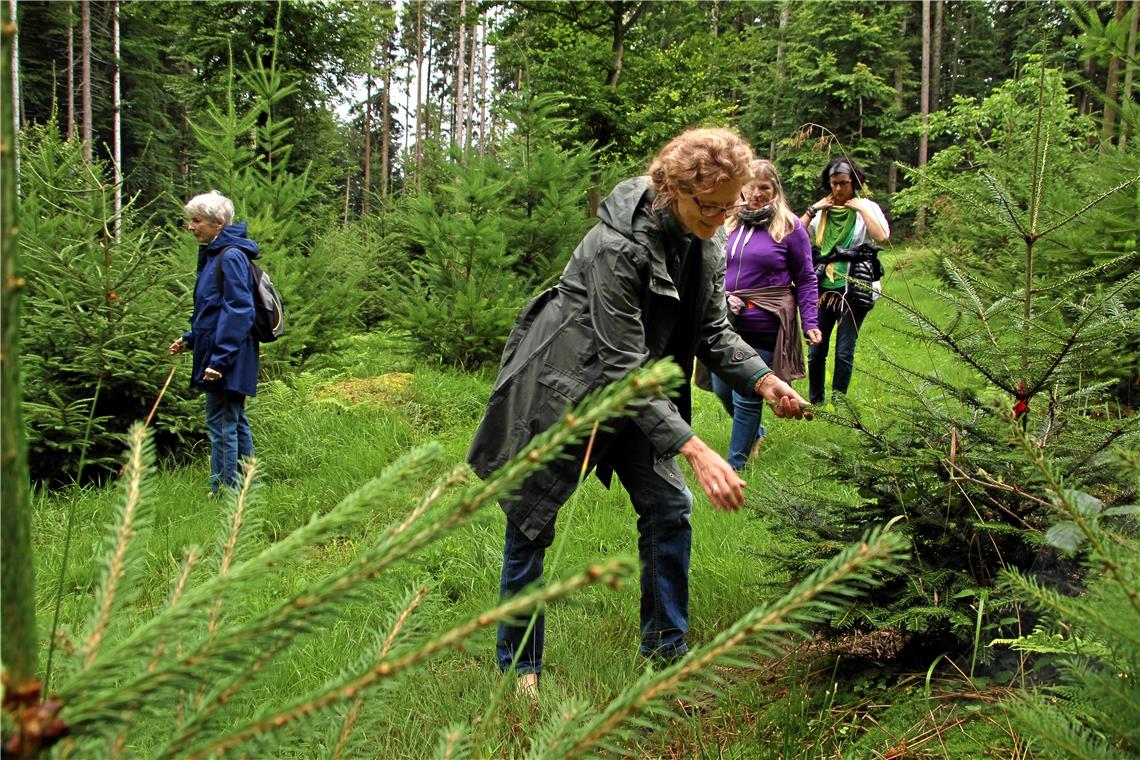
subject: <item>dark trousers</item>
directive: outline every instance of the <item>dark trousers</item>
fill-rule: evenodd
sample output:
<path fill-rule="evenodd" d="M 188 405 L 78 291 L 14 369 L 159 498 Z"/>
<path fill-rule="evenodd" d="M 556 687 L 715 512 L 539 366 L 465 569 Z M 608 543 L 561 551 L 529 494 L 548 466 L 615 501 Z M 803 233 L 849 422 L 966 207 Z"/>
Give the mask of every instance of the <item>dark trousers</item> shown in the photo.
<path fill-rule="evenodd" d="M 819 308 L 819 327 L 822 339 L 819 344 L 808 348 L 809 401 L 813 404 L 822 404 L 825 400 L 825 380 L 826 364 L 832 332 L 836 333 L 835 348 L 835 364 L 832 381 L 832 391 L 846 394 L 851 380 L 854 365 L 855 349 L 859 331 L 869 309 L 854 307 L 840 301 L 837 309 L 835 300 L 828 298 Z"/>
<path fill-rule="evenodd" d="M 637 516 L 638 546 L 641 568 L 640 651 L 643 655 L 671 659 L 687 653 L 685 635 L 688 629 L 688 575 L 690 558 L 692 494 L 687 487 L 678 488 L 654 470 L 655 455 L 645 436 L 631 426 L 613 446 L 611 460 L 616 474 L 629 493 Z M 545 553 L 555 536 L 554 520 L 533 540 L 507 520 L 500 598 L 510 597 L 542 578 Z M 499 666 L 504 672 L 513 666 L 519 673 L 541 673 L 544 644 L 544 618 L 540 613 L 528 633 L 529 617 L 499 625 L 496 650 Z"/>

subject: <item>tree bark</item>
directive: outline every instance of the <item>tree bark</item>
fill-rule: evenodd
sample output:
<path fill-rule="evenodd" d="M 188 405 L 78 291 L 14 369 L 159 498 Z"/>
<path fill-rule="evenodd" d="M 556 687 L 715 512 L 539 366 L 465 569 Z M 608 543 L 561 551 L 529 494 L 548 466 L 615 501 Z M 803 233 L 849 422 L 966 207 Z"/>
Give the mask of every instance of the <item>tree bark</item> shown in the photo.
<path fill-rule="evenodd" d="M 918 167 L 922 168 L 927 164 L 928 140 L 928 128 L 930 85 L 930 59 L 931 35 L 930 0 L 922 0 L 922 62 L 920 98 L 921 124 L 921 130 L 919 138 Z M 919 235 L 923 235 L 925 224 L 925 209 L 920 205 L 916 215 L 916 231 Z"/>
<path fill-rule="evenodd" d="M 474 142 L 473 132 L 474 128 L 474 114 L 477 66 L 476 47 L 478 40 L 478 33 L 479 25 L 473 22 L 469 39 L 469 51 L 467 72 L 468 76 L 465 118 L 466 122 L 465 133 L 466 137 L 465 146 L 469 150 Z"/>
<path fill-rule="evenodd" d="M 902 117 L 905 91 L 904 62 L 901 58 L 895 69 L 895 106 L 900 118 Z M 894 194 L 898 187 L 898 160 L 902 157 L 896 149 L 896 159 L 889 164 L 888 171 L 887 186 L 888 194 Z M 907 27 L 907 18 L 904 13 L 901 22 L 900 35 L 899 39 L 906 39 Z"/>
<path fill-rule="evenodd" d="M 463 121 L 465 111 L 464 102 L 464 93 L 465 77 L 464 72 L 466 27 L 465 23 L 466 5 L 466 0 L 460 0 L 459 11 L 459 20 L 455 77 L 454 130 L 454 144 L 461 148 L 464 142 Z"/>
<path fill-rule="evenodd" d="M 381 168 L 380 191 L 381 197 L 387 197 L 389 184 L 390 164 L 390 144 L 391 138 L 390 117 L 391 99 L 390 95 L 392 75 L 390 59 L 390 33 L 386 29 L 383 50 L 384 76 L 384 88 L 381 113 Z"/>
<path fill-rule="evenodd" d="M 488 141 L 489 126 L 487 118 L 488 104 L 488 54 L 486 40 L 486 22 L 482 22 L 482 29 L 480 51 L 481 55 L 480 68 L 480 112 L 479 117 L 480 139 L 478 147 L 479 155 L 484 156 L 485 146 Z"/>
<path fill-rule="evenodd" d="M 1126 65 L 1123 88 L 1121 94 L 1121 101 L 1122 107 L 1128 107 L 1132 101 L 1133 78 L 1134 74 L 1137 45 L 1137 38 L 1140 31 L 1140 0 L 1132 0 L 1132 14 L 1126 53 Z M 1122 150 L 1126 148 L 1131 122 L 1124 121 L 1122 125 L 1119 146 Z"/>
<path fill-rule="evenodd" d="M 1121 57 L 1114 53 L 1109 60 L 1105 93 L 1105 103 L 1101 134 L 1101 146 L 1106 147 L 1112 144 L 1115 134 L 1116 117 L 1119 106 L 1117 101 L 1121 75 Z M 1127 11 L 1127 0 L 1117 0 L 1115 4 L 1115 20 L 1121 23 Z"/>
<path fill-rule="evenodd" d="M 423 112 L 423 105 L 422 88 L 424 69 L 423 42 L 422 29 L 423 23 L 423 3 L 419 2 L 417 6 L 416 31 L 416 69 L 415 73 L 416 91 L 415 159 L 416 177 L 416 187 L 419 188 L 419 178 L 422 161 L 422 142 L 423 136 L 426 132 L 425 116 Z"/>
<path fill-rule="evenodd" d="M 935 0 L 934 27 L 932 41 L 932 54 L 930 95 L 929 110 L 936 111 L 941 107 L 942 59 L 942 52 L 944 0 Z"/>
<path fill-rule="evenodd" d="M 625 17 L 626 7 L 630 4 L 622 0 L 607 0 L 607 4 L 611 10 L 611 27 L 613 36 L 611 61 L 606 82 L 607 86 L 616 87 L 619 82 L 624 58 L 624 39 L 629 31 L 646 10 L 648 4 L 644 2 L 635 3 L 635 8 L 627 21 Z"/>
<path fill-rule="evenodd" d="M 114 210 L 113 223 L 115 243 L 121 242 L 122 203 L 122 155 L 121 146 L 122 142 L 121 127 L 121 70 L 120 27 L 120 0 L 113 0 L 112 15 L 113 60 L 112 79 L 112 98 L 113 120 L 112 131 L 114 194 Z"/>
<path fill-rule="evenodd" d="M 15 690 L 28 687 L 34 683 L 37 667 L 37 634 L 34 586 L 34 555 L 32 550 L 30 493 L 21 405 L 19 340 L 19 302 L 24 283 L 18 272 L 18 200 L 15 160 L 16 135 L 12 99 L 0 97 L 0 495 L 0 618 L 3 622 L 3 635 L 0 639 L 0 657 L 4 667 L 6 700 Z M 17 29 L 8 4 L 2 3 L 0 9 L 0 81 L 7 81 L 11 73 L 11 52 Z"/>
<path fill-rule="evenodd" d="M 74 30 L 73 3 L 68 0 L 67 60 L 67 83 L 66 87 L 67 97 L 66 107 L 67 129 L 67 139 L 71 139 L 76 135 L 75 112 Z"/>
<path fill-rule="evenodd" d="M 91 87 L 91 39 L 90 16 L 90 0 L 80 0 L 81 68 L 81 137 L 83 144 L 83 155 L 86 161 L 92 161 L 92 120 Z"/>
<path fill-rule="evenodd" d="M 362 214 L 369 214 L 369 195 L 371 191 L 371 167 L 372 163 L 371 150 L 371 140 L 372 130 L 371 123 L 372 99 L 372 79 L 370 73 L 366 78 L 366 98 L 363 111 L 364 143 L 363 189 L 362 196 Z M 373 65 L 370 59 L 369 68 Z"/>
<path fill-rule="evenodd" d="M 790 21 L 790 0 L 784 0 L 781 4 L 778 29 L 776 65 L 776 83 L 773 91 L 782 93 L 786 70 L 786 40 L 787 28 Z M 772 136 L 769 151 L 769 160 L 775 161 L 777 157 L 778 141 L 776 135 L 778 109 L 774 107 L 771 119 Z"/>

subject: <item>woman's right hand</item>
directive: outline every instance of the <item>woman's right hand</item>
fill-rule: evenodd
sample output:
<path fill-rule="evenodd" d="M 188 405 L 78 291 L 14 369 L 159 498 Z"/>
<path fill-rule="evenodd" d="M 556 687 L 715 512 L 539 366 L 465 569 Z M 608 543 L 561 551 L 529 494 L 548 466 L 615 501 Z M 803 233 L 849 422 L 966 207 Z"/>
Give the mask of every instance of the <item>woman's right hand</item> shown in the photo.
<path fill-rule="evenodd" d="M 708 497 L 713 507 L 719 510 L 732 511 L 739 510 L 744 501 L 744 488 L 746 484 L 726 461 L 697 437 L 693 435 L 678 450 L 687 460 L 702 489 Z"/>
<path fill-rule="evenodd" d="M 187 350 L 187 346 L 183 341 L 181 337 L 179 337 L 169 346 L 169 354 L 174 355 L 181 353 Z"/>

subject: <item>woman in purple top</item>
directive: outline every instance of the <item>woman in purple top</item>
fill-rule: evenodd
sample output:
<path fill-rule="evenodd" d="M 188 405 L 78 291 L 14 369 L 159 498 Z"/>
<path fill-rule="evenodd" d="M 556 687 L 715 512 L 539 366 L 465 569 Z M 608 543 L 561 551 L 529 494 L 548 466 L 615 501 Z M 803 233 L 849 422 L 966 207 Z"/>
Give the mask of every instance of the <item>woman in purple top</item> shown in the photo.
<path fill-rule="evenodd" d="M 726 245 L 727 262 L 725 288 L 736 332 L 761 355 L 776 375 L 787 382 L 805 376 L 805 369 L 800 324 L 809 344 L 816 345 L 821 338 L 817 317 L 817 283 L 808 236 L 801 222 L 788 206 L 776 169 L 770 161 L 760 159 L 752 163 L 752 181 L 743 189 L 747 206 L 734 220 Z M 733 420 L 727 462 L 737 470 L 742 469 L 750 455 L 754 455 L 765 434 L 761 419 L 764 401 L 754 394 L 742 396 L 713 374 L 713 389 Z"/>

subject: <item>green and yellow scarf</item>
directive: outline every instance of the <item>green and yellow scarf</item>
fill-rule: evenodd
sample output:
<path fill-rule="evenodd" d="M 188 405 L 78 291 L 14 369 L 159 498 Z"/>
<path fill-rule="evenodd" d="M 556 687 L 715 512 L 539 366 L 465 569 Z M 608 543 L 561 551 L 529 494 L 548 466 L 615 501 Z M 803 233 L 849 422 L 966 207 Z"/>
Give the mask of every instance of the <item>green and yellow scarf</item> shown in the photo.
<path fill-rule="evenodd" d="M 832 207 L 821 211 L 820 218 L 815 237 L 815 242 L 822 256 L 828 256 L 836 246 L 849 247 L 853 241 L 857 211 L 844 207 Z M 832 262 L 826 266 L 824 273 L 817 286 L 821 289 L 833 290 L 844 289 L 848 262 Z"/>

